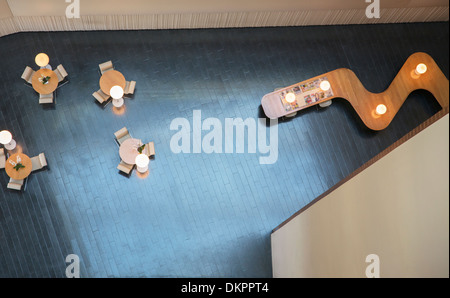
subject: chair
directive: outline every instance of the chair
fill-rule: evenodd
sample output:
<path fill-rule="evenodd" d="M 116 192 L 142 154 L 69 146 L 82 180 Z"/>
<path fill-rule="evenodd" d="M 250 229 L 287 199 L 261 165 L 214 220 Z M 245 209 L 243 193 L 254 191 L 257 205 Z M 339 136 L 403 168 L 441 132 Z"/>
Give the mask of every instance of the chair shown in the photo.
<path fill-rule="evenodd" d="M 126 85 L 124 89 L 124 94 L 134 94 L 135 86 L 136 86 L 136 82 L 134 81 L 126 81 Z"/>
<path fill-rule="evenodd" d="M 99 68 L 102 75 L 107 71 L 111 70 L 115 70 L 114 69 L 112 62 L 113 61 L 109 61 L 99 64 Z"/>
<path fill-rule="evenodd" d="M 10 178 L 9 182 L 7 186 L 8 189 L 12 189 L 20 191 L 22 188 L 24 181 L 25 180 L 17 180 Z"/>
<path fill-rule="evenodd" d="M 154 142 L 149 142 L 149 143 L 145 145 L 143 153 L 147 155 L 149 157 L 154 156 L 155 154 Z"/>
<path fill-rule="evenodd" d="M 117 169 L 118 169 L 122 172 L 126 173 L 128 175 L 130 174 L 134 167 L 135 166 L 127 163 L 125 163 L 122 159 L 121 161 L 117 167 Z"/>
<path fill-rule="evenodd" d="M 49 93 L 51 94 L 40 94 L 39 97 L 39 104 L 47 104 L 54 103 L 54 97 L 53 93 Z"/>
<path fill-rule="evenodd" d="M 35 72 L 31 67 L 27 66 L 26 67 L 21 77 L 23 79 L 29 84 L 31 85 L 32 83 L 32 78 Z"/>
<path fill-rule="evenodd" d="M 131 138 L 131 136 L 128 131 L 126 127 L 123 127 L 123 128 L 114 133 L 116 140 L 119 145 L 123 143 L 126 139 Z"/>
<path fill-rule="evenodd" d="M 47 166 L 47 163 L 46 158 L 44 153 L 40 153 L 39 155 L 31 158 L 32 166 L 32 171 L 40 170 L 41 169 L 46 166 Z"/>
<path fill-rule="evenodd" d="M 104 104 L 106 102 L 110 99 L 110 96 L 106 94 L 100 89 L 99 90 L 95 92 L 92 94 L 95 99 L 96 97 L 96 99 L 100 104 Z"/>
<path fill-rule="evenodd" d="M 68 82 L 66 79 L 68 75 L 68 74 L 63 66 L 61 64 L 57 66 L 57 67 L 54 71 L 58 78 L 58 82 L 60 83 L 65 80 L 67 81 L 60 85 L 57 87 L 60 87 Z"/>
<path fill-rule="evenodd" d="M 6 156 L 4 152 L 4 148 L 0 148 L 0 169 L 1 169 L 5 168 L 6 158 Z"/>

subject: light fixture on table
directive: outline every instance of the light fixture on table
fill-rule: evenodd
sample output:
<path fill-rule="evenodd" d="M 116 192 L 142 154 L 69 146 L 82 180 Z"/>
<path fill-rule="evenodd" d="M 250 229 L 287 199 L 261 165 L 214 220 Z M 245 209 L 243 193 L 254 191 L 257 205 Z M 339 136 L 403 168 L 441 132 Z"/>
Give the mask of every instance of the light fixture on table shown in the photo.
<path fill-rule="evenodd" d="M 137 167 L 137 171 L 140 173 L 144 173 L 148 170 L 149 158 L 146 154 L 140 154 L 136 156 L 135 162 Z"/>
<path fill-rule="evenodd" d="M 0 132 L 0 143 L 4 145 L 5 149 L 9 150 L 13 150 L 16 146 L 16 141 L 12 138 L 12 134 L 8 131 L 6 130 L 4 130 Z"/>
<path fill-rule="evenodd" d="M 288 92 L 285 97 L 285 100 L 289 103 L 291 103 L 295 101 L 296 97 L 294 93 L 290 92 Z"/>
<path fill-rule="evenodd" d="M 383 104 L 379 104 L 376 108 L 375 112 L 376 114 L 381 116 L 382 115 L 386 113 L 387 109 L 387 107 Z"/>
<path fill-rule="evenodd" d="M 43 53 L 40 53 L 36 55 L 35 59 L 35 63 L 42 68 L 46 68 L 49 64 L 49 58 L 47 54 Z"/>
<path fill-rule="evenodd" d="M 328 91 L 331 87 L 331 83 L 330 85 L 329 81 L 325 80 L 321 82 L 320 85 L 320 89 L 323 91 Z"/>
<path fill-rule="evenodd" d="M 423 63 L 421 63 L 417 65 L 415 70 L 415 74 L 419 76 L 423 74 L 427 71 L 427 66 Z"/>
<path fill-rule="evenodd" d="M 110 90 L 110 94 L 113 99 L 113 105 L 118 108 L 122 106 L 124 101 L 123 99 L 124 91 L 122 87 L 118 86 L 113 86 Z"/>

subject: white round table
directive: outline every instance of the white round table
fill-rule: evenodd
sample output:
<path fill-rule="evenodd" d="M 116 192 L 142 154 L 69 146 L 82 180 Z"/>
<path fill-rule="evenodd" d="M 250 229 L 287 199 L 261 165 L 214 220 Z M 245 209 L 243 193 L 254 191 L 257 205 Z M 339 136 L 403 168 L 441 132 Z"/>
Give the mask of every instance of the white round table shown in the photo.
<path fill-rule="evenodd" d="M 143 145 L 140 139 L 129 138 L 124 141 L 120 146 L 119 150 L 119 154 L 121 158 L 125 163 L 134 165 L 135 163 L 136 157 L 140 154 L 137 149 L 141 146 Z"/>

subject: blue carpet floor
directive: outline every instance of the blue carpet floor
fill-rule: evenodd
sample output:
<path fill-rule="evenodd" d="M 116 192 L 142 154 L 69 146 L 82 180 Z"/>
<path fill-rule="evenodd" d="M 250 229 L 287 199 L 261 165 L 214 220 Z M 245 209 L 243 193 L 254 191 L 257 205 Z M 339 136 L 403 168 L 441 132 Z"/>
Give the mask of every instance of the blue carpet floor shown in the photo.
<path fill-rule="evenodd" d="M 66 255 L 77 254 L 81 259 L 81 277 L 272 277 L 270 233 L 276 226 L 439 110 L 439 106 L 433 97 L 423 90 L 411 94 L 389 127 L 379 132 L 367 130 L 347 101 L 338 99 L 327 109 L 309 108 L 290 120 L 278 122 L 278 158 L 276 163 L 265 165 L 259 163 L 260 152 L 252 153 L 173 153 L 169 143 L 176 132 L 169 128 L 174 118 L 184 118 L 193 126 L 193 110 L 200 110 L 202 120 L 213 117 L 223 124 L 226 118 L 265 118 L 260 103 L 262 96 L 278 87 L 284 87 L 341 67 L 351 68 L 370 92 L 380 92 L 386 89 L 410 54 L 421 51 L 431 54 L 448 78 L 449 70 L 448 23 L 268 28 L 91 32 L 20 33 L 0 38 L 0 130 L 9 129 L 21 150 L 31 157 L 44 151 L 49 168 L 29 175 L 26 191 L 18 192 L 5 189 L 9 178 L 2 169 L 0 177 L 0 277 L 65 277 Z M 69 83 L 57 89 L 55 106 L 38 105 L 38 95 L 19 78 L 27 65 L 35 69 L 34 56 L 40 52 L 48 53 L 52 67 L 62 64 L 69 74 Z M 156 157 L 150 162 L 149 173 L 143 177 L 134 171 L 130 177 L 121 176 L 116 168 L 120 160 L 113 133 L 126 125 L 132 136 L 155 143 Z M 104 108 L 98 106 L 91 94 L 99 88 L 98 64 L 109 60 L 129 80 L 137 81 L 134 97 L 125 99 L 125 108 L 119 111 L 110 104 Z"/>

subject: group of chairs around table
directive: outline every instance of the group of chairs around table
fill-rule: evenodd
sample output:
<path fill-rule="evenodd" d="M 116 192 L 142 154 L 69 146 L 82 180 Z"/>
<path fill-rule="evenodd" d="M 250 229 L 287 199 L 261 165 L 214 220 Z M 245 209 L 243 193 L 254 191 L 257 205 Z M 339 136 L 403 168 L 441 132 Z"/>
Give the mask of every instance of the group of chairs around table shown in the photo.
<path fill-rule="evenodd" d="M 105 93 L 100 89 L 92 94 L 95 99 L 104 107 L 105 106 L 110 102 L 111 102 L 111 96 Z M 112 70 L 114 70 L 114 66 L 111 60 L 103 63 L 99 64 L 99 72 L 102 76 L 105 72 Z M 136 85 L 136 81 L 126 81 L 126 85 L 124 89 L 124 95 L 130 95 L 134 94 L 135 89 Z"/>
<path fill-rule="evenodd" d="M 67 83 L 68 83 L 68 74 L 62 64 L 58 65 L 56 69 L 52 70 L 56 75 L 58 79 L 58 88 Z M 32 67 L 27 66 L 26 67 L 21 77 L 27 83 L 24 83 L 28 86 L 32 87 L 32 78 L 36 71 L 31 68 Z M 56 96 L 53 91 L 52 93 L 48 94 L 39 94 L 39 104 L 48 104 L 55 103 L 56 99 Z"/>
<path fill-rule="evenodd" d="M 123 126 L 123 128 L 114 133 L 115 139 L 115 140 L 119 146 L 126 140 L 130 138 L 131 138 L 131 136 L 127 128 Z M 117 167 L 118 170 L 128 175 L 130 175 L 135 165 L 126 163 L 125 163 L 122 159 Z M 149 158 L 155 156 L 155 151 L 154 142 L 150 142 L 146 144 L 142 151 L 142 153 L 147 155 Z"/>
<path fill-rule="evenodd" d="M 30 157 L 32 164 L 32 172 L 43 169 L 43 168 L 47 166 L 47 161 L 44 153 L 40 153 L 40 154 L 31 158 Z M 10 178 L 9 183 L 8 183 L 6 188 L 21 191 L 22 187 L 26 188 L 26 184 L 28 177 L 27 178 L 19 180 L 14 179 Z M 0 169 L 4 169 L 6 164 L 7 154 L 5 154 L 4 148 L 0 148 Z"/>

